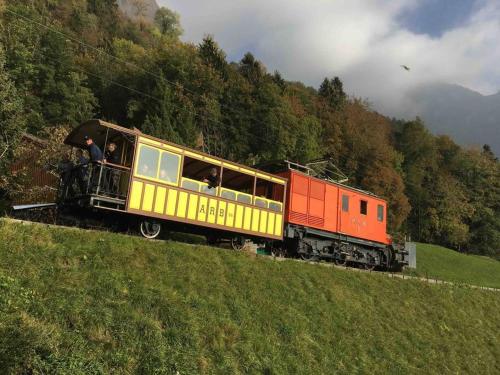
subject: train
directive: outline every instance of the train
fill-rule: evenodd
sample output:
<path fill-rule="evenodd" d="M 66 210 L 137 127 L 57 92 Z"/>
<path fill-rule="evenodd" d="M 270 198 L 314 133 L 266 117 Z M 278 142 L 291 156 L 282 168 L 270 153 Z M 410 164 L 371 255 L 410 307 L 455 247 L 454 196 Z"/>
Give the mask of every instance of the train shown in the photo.
<path fill-rule="evenodd" d="M 287 161 L 263 168 L 249 167 L 145 134 L 137 129 L 130 129 L 94 118 L 73 129 L 63 142 L 75 152 L 87 150 L 92 142 L 103 154 L 112 144 L 113 160 L 107 160 L 104 155 L 98 160 L 76 165 L 69 159 L 62 175 L 56 206 L 58 215 L 72 216 L 77 223 L 90 218 L 120 230 L 135 228 L 144 238 L 159 239 L 165 231 L 178 230 L 206 236 L 209 243 L 228 242 L 233 249 L 239 250 L 249 243 L 256 244 L 274 255 L 353 266 L 371 270 L 400 270 L 409 264 L 413 255 L 407 246 L 395 243 L 387 232 L 387 202 L 374 194 L 314 175 L 308 167 Z M 50 205 L 22 206 L 31 209 Z"/>

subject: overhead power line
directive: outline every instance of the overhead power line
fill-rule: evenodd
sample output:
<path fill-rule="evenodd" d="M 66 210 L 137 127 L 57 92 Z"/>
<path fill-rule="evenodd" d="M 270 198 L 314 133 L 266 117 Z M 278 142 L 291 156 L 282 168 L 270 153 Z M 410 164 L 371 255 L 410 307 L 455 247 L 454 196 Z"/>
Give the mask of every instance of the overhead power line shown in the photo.
<path fill-rule="evenodd" d="M 122 63 L 129 67 L 133 67 L 157 79 L 174 87 L 178 86 L 179 84 L 166 78 L 162 75 L 160 75 L 142 67 L 132 62 L 116 56 L 102 49 L 92 45 L 80 39 L 63 32 L 45 24 L 32 19 L 12 10 L 6 8 L 5 11 L 14 15 L 20 18 L 26 22 L 29 22 L 50 31 L 60 35 L 68 40 L 90 49 L 100 54 L 108 56 L 114 60 Z M 248 117 L 247 114 L 231 106 L 218 102 L 219 106 L 226 109 L 243 116 Z M 201 99 L 202 95 L 182 85 L 183 90 Z M 265 124 L 253 117 L 249 117 L 254 123 L 265 126 Z M 214 119 L 215 122 L 222 124 L 219 120 Z M 170 65 L 172 67 L 176 66 Z M 156 67 L 160 70 L 162 69 Z"/>
<path fill-rule="evenodd" d="M 106 55 L 115 61 L 120 62 L 127 66 L 135 68 L 163 82 L 172 86 L 177 87 L 179 84 L 160 75 L 142 67 L 132 62 L 116 56 L 98 47 L 92 45 L 80 39 L 70 35 L 38 21 L 32 19 L 10 9 L 4 7 L 4 11 L 16 16 L 25 22 L 28 22 L 59 35 L 64 38 L 80 45 L 88 48 L 102 55 Z M 162 100 L 154 96 L 139 90 L 130 87 L 98 74 L 90 72 L 88 70 L 78 67 L 75 68 L 84 73 L 106 81 L 112 84 L 161 103 Z M 208 120 L 216 124 L 225 126 L 226 124 L 219 120 L 206 115 L 201 115 L 194 111 L 189 110 L 172 103 L 168 104 L 191 115 L 202 120 Z M 221 108 L 225 108 L 248 118 L 258 124 L 265 126 L 265 124 L 235 108 L 222 103 L 218 103 Z M 183 86 L 183 90 L 198 97 L 202 95 L 188 88 Z M 338 155 L 338 158 L 346 162 L 353 159 L 344 156 Z M 264 140 L 263 136 L 257 138 Z M 383 159 L 375 158 L 381 161 Z"/>

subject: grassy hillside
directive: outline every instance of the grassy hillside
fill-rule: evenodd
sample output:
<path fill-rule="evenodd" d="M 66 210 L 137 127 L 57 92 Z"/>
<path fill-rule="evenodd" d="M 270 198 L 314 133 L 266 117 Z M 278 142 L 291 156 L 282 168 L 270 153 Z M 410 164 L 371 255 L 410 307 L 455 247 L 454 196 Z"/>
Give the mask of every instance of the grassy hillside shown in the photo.
<path fill-rule="evenodd" d="M 214 374 L 450 374 L 463 373 L 490 374 L 499 373 L 500 294 L 460 287 L 430 285 L 416 281 L 394 280 L 381 275 L 351 272 L 290 261 L 280 262 L 209 247 L 168 242 L 150 242 L 134 237 L 99 232 L 50 228 L 40 225 L 22 225 L 0 220 L 0 373 L 98 374 L 103 373 Z"/>
<path fill-rule="evenodd" d="M 463 254 L 440 246 L 420 243 L 417 246 L 417 270 L 407 270 L 409 274 L 461 283 L 500 288 L 500 262 L 491 258 L 480 256 Z"/>

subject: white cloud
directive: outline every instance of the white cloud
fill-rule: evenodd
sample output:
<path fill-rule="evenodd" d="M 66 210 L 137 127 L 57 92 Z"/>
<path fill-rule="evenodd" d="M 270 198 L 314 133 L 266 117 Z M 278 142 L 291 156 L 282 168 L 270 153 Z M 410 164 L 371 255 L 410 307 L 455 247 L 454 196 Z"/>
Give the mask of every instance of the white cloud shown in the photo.
<path fill-rule="evenodd" d="M 480 0 L 473 13 L 467 22 L 437 38 L 412 33 L 398 24 L 398 14 L 417 6 L 417 0 L 232 0 L 159 0 L 160 5 L 166 6 L 180 13 L 185 32 L 184 39 L 198 43 L 207 34 L 213 34 L 228 55 L 240 58 L 242 53 L 250 49 L 271 71 L 277 69 L 289 80 L 299 80 L 316 87 L 325 76 L 340 76 L 350 94 L 368 98 L 379 109 L 388 114 L 400 114 L 410 111 L 412 105 L 407 96 L 411 89 L 423 84 L 437 82 L 457 83 L 487 94 L 497 92 L 500 80 L 500 2 L 496 0 Z M 400 68 L 400 64 L 410 65 L 410 73 Z"/>

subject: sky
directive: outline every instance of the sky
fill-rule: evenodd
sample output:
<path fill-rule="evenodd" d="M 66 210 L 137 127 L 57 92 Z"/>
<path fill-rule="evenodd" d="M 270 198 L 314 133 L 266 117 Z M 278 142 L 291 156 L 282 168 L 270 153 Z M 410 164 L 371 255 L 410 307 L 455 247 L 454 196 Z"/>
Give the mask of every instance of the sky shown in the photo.
<path fill-rule="evenodd" d="M 348 94 L 370 100 L 374 108 L 388 115 L 401 115 L 412 106 L 410 93 L 420 86 L 440 82 L 458 84 L 486 95 L 497 93 L 500 87 L 500 0 L 245 0 L 157 0 L 160 6 L 165 6 L 179 13 L 184 31 L 183 39 L 198 44 L 206 34 L 212 34 L 232 61 L 238 61 L 249 50 L 272 72 L 278 69 L 287 80 L 300 81 L 317 88 L 324 77 L 340 76 Z M 407 65 L 411 71 L 404 70 L 400 65 Z"/>

